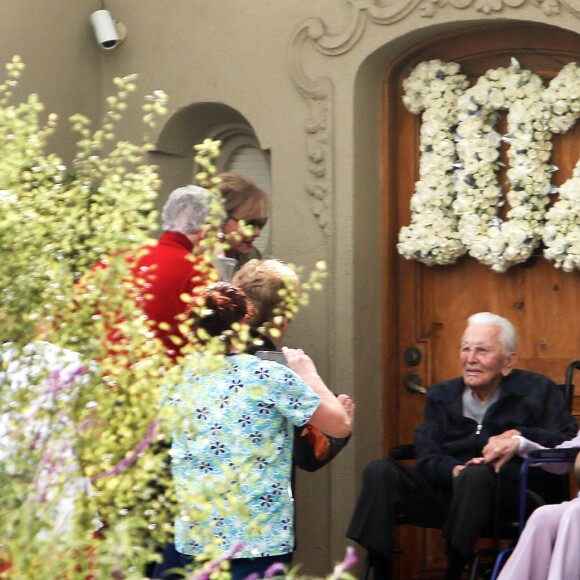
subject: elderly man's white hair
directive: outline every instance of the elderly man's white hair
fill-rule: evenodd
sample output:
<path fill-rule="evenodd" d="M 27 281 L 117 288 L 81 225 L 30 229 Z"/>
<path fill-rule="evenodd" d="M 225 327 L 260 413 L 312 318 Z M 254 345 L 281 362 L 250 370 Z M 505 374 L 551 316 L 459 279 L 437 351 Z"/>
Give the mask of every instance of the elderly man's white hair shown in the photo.
<path fill-rule="evenodd" d="M 220 204 L 217 197 L 207 190 L 201 187 L 193 185 L 188 185 L 174 190 L 170 195 L 162 211 L 162 230 L 179 232 L 185 235 L 198 233 L 206 222 L 211 213 L 218 219 L 225 219 L 225 213 Z"/>
<path fill-rule="evenodd" d="M 479 324 L 487 324 L 499 327 L 501 330 L 499 338 L 505 353 L 515 352 L 517 347 L 517 340 L 515 328 L 511 322 L 505 318 L 490 312 L 479 312 L 469 317 L 467 321 L 468 326 Z"/>

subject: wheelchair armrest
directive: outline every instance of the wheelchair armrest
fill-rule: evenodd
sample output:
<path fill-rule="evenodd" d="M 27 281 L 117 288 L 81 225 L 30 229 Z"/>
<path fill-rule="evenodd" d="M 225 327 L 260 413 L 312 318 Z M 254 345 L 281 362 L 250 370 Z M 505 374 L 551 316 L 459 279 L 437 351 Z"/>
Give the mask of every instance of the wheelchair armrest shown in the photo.
<path fill-rule="evenodd" d="M 522 463 L 520 471 L 520 498 L 525 496 L 527 489 L 528 470 L 530 466 L 545 463 L 575 463 L 575 473 L 577 480 L 580 478 L 580 465 L 578 459 L 580 448 L 576 447 L 568 448 L 546 449 L 532 451 L 528 454 L 528 458 Z M 526 510 L 525 502 L 520 502 L 519 512 L 520 531 L 524 527 L 526 519 Z"/>
<path fill-rule="evenodd" d="M 397 461 L 406 460 L 411 460 L 416 458 L 414 444 L 402 444 L 394 447 L 390 449 L 389 455 L 389 459 Z"/>
<path fill-rule="evenodd" d="M 544 449 L 531 451 L 529 454 L 529 457 L 536 458 L 549 458 L 554 460 L 561 459 L 575 459 L 580 451 L 580 447 L 569 447 L 567 448 L 562 448 Z"/>

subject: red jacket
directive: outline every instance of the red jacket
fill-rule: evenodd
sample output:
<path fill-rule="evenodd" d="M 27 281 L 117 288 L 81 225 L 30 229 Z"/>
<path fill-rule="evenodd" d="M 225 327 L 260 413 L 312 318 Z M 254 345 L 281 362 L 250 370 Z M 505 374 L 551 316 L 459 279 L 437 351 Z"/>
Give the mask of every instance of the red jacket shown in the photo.
<path fill-rule="evenodd" d="M 208 285 L 218 280 L 214 267 L 202 257 L 195 256 L 192 252 L 193 245 L 187 237 L 181 233 L 169 231 L 163 233 L 157 243 L 143 248 L 139 254 L 133 272 L 143 290 L 144 301 L 141 306 L 149 319 L 153 321 L 158 336 L 168 349 L 168 355 L 174 359 L 180 354 L 181 342 L 176 343 L 171 337 L 177 338 L 178 341 L 185 341 L 183 335 L 178 328 L 188 304 L 180 297 L 184 294 L 189 295 L 202 290 Z M 159 328 L 160 323 L 167 323 L 169 330 Z"/>

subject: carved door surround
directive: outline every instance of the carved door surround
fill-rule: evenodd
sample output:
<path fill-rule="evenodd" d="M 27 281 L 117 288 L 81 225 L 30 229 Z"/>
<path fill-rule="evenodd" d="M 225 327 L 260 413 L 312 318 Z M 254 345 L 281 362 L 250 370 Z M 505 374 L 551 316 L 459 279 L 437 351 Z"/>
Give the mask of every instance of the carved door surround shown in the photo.
<path fill-rule="evenodd" d="M 445 7 L 450 23 L 454 16 L 463 17 L 469 12 L 476 17 L 464 25 L 476 28 L 478 15 L 482 25 L 496 14 L 521 17 L 521 8 L 532 8 L 531 1 L 490 2 L 473 0 L 428 3 L 411 1 L 373 3 L 368 1 L 347 0 L 349 15 L 347 23 L 338 31 L 331 30 L 323 18 L 310 18 L 297 28 L 292 38 L 289 55 L 291 75 L 297 89 L 309 105 L 309 115 L 304 124 L 308 169 L 306 192 L 310 198 L 312 211 L 324 233 L 332 239 L 333 196 L 336 178 L 335 108 L 336 86 L 332 71 L 325 76 L 312 73 L 306 65 L 305 51 L 314 51 L 330 60 L 355 50 L 371 52 L 378 50 L 377 46 L 365 47 L 365 36 L 372 26 L 386 27 L 385 43 L 397 38 L 398 24 L 412 15 L 431 20 Z M 391 254 L 383 265 L 382 288 L 389 287 L 389 300 L 397 296 L 397 304 L 381 302 L 385 345 L 382 352 L 385 369 L 397 369 L 384 377 L 383 396 L 388 401 L 382 438 L 384 448 L 407 440 L 412 427 L 418 422 L 423 404 L 421 393 L 406 391 L 404 378 L 408 374 L 418 375 L 423 389 L 447 370 L 434 371 L 433 340 L 439 340 L 438 348 L 456 353 L 454 341 L 464 323 L 463 310 L 458 308 L 454 327 L 441 334 L 441 323 L 435 315 L 429 323 L 430 305 L 420 302 L 422 276 L 434 287 L 460 291 L 465 286 L 459 277 L 447 282 L 444 268 L 428 268 L 405 261 L 388 249 Z M 575 301 L 578 273 L 573 273 L 574 287 L 563 286 L 551 265 L 544 263 L 529 272 L 520 268 L 516 276 L 511 274 L 510 293 L 525 295 L 524 304 L 518 299 L 512 299 L 513 314 L 504 312 L 518 324 L 524 318 L 520 309 L 532 307 L 541 316 L 542 302 L 549 293 L 557 293 L 564 309 L 578 306 Z M 436 578 L 443 564 L 441 539 L 438 532 L 416 535 L 412 533 L 401 538 L 406 550 L 400 562 L 399 578 Z M 544 356 L 547 348 L 554 348 L 538 335 L 525 338 L 525 355 L 523 365 L 554 375 L 554 370 L 562 368 L 567 352 L 562 353 L 562 361 L 550 360 Z M 556 1 L 550 4 L 544 2 L 532 5 L 548 22 L 561 11 L 578 18 L 580 12 L 573 4 Z M 542 295 L 535 293 L 529 282 L 540 269 L 547 276 L 546 287 Z M 407 224 L 398 214 L 395 218 L 390 212 L 399 211 L 392 205 L 388 210 L 383 208 L 384 222 L 401 221 L 394 226 Z M 414 347 L 421 354 L 418 364 L 405 362 L 404 353 L 408 347 Z M 396 145 L 418 153 L 417 143 L 405 139 Z M 402 288 L 399 282 L 412 270 L 420 270 L 412 276 L 413 282 Z M 543 327 L 553 337 L 556 333 L 557 320 L 553 320 Z M 405 168 L 413 172 L 419 159 L 411 155 Z M 573 329 L 569 344 L 577 343 L 577 330 Z M 484 294 L 494 292 L 484 283 L 479 291 Z M 396 189 L 390 187 L 382 196 L 394 196 Z M 388 155 L 388 145 L 383 144 L 382 159 Z M 389 161 L 385 160 L 383 173 L 387 173 Z M 401 292 L 407 292 L 407 301 L 401 300 Z M 419 383 L 412 379 L 409 383 L 411 389 Z M 408 197 L 400 204 L 408 209 Z M 359 423 L 358 430 L 364 432 L 365 426 Z M 383 230 L 382 244 L 388 237 Z M 493 302 L 488 308 L 497 309 Z M 453 364 L 449 358 L 447 369 Z M 385 59 L 385 70 L 390 62 Z"/>
<path fill-rule="evenodd" d="M 335 144 L 334 113 L 335 83 L 332 76 L 317 76 L 309 72 L 305 63 L 307 52 L 313 51 L 331 59 L 360 48 L 370 27 L 375 26 L 388 27 L 385 41 L 390 42 L 406 33 L 398 30 L 397 25 L 412 15 L 421 17 L 425 23 L 436 22 L 440 25 L 442 13 L 449 14 L 449 23 L 456 27 L 458 20 L 468 16 L 475 16 L 466 21 L 466 26 L 481 24 L 497 16 L 514 18 L 515 23 L 520 18 L 522 9 L 531 9 L 546 23 L 562 14 L 568 14 L 573 18 L 580 18 L 580 0 L 446 0 L 343 0 L 347 8 L 346 23 L 338 30 L 334 30 L 328 25 L 323 16 L 309 18 L 297 26 L 290 40 L 289 57 L 289 71 L 296 88 L 309 105 L 309 116 L 304 123 L 308 169 L 306 180 L 306 193 L 311 197 L 311 210 L 323 232 L 330 237 L 333 229 L 331 208 L 334 183 Z M 368 50 L 377 50 L 376 45 Z"/>
<path fill-rule="evenodd" d="M 383 329 L 385 370 L 383 395 L 389 403 L 384 418 L 384 447 L 411 441 L 412 430 L 421 423 L 424 400 L 422 390 L 437 382 L 459 375 L 459 341 L 468 316 L 479 311 L 491 311 L 506 317 L 515 324 L 519 336 L 517 367 L 544 373 L 559 383 L 563 382 L 566 366 L 580 355 L 580 324 L 573 315 L 580 306 L 580 271 L 566 272 L 556 268 L 539 252 L 526 263 L 514 266 L 504 273 L 497 273 L 470 257 L 460 258 L 455 265 L 429 266 L 400 257 L 393 246 L 385 250 L 383 284 L 396 287 L 389 300 L 383 297 L 384 324 Z M 575 33 L 540 24 L 497 22 L 452 32 L 426 41 L 410 49 L 387 69 L 384 87 L 383 209 L 385 220 L 396 231 L 410 221 L 410 199 L 418 173 L 419 161 L 418 135 L 420 119 L 407 111 L 402 103 L 402 80 L 416 64 L 437 58 L 458 63 L 473 83 L 488 70 L 508 66 L 512 57 L 519 61 L 523 69 L 534 71 L 547 83 L 569 62 L 580 62 L 580 37 Z M 434 578 L 444 566 L 444 547 L 440 531 L 401 526 L 398 545 L 404 550 L 398 564 L 400 578 Z M 580 155 L 580 122 L 567 132 L 554 137 L 551 162 L 558 168 L 552 181 L 556 186 L 569 179 Z M 508 144 L 500 147 L 502 162 L 509 163 L 506 156 Z M 575 411 L 580 414 L 580 398 L 576 392 Z M 506 190 L 504 175 L 498 177 Z"/>

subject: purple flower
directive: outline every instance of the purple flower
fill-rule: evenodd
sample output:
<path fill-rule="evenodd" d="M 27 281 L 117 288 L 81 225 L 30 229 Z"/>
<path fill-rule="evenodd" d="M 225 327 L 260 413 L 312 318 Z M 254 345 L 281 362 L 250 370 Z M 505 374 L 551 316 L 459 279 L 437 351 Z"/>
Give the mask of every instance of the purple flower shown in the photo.
<path fill-rule="evenodd" d="M 340 563 L 336 565 L 331 576 L 330 575 L 329 580 L 341 580 L 343 573 L 356 563 L 358 559 L 352 546 L 347 546 L 345 559 Z"/>
<path fill-rule="evenodd" d="M 61 379 L 61 369 L 54 370 L 49 378 L 47 386 L 45 390 L 45 394 L 55 394 L 74 383 L 78 378 L 87 372 L 87 368 L 82 365 L 78 365 L 69 375 L 65 380 Z"/>
<path fill-rule="evenodd" d="M 244 542 L 235 542 L 229 551 L 222 556 L 208 562 L 199 570 L 195 572 L 192 576 L 188 577 L 188 580 L 209 580 L 211 574 L 214 570 L 218 569 L 221 563 L 231 558 L 245 547 Z"/>
<path fill-rule="evenodd" d="M 286 572 L 286 566 L 280 562 L 275 562 L 266 570 L 264 578 L 270 578 L 278 576 L 284 576 Z"/>
<path fill-rule="evenodd" d="M 156 418 L 151 422 L 143 439 L 137 444 L 132 453 L 119 462 L 109 470 L 100 473 L 93 477 L 92 481 L 113 475 L 117 475 L 132 465 L 138 458 L 151 444 L 157 432 L 157 427 L 160 420 Z"/>

